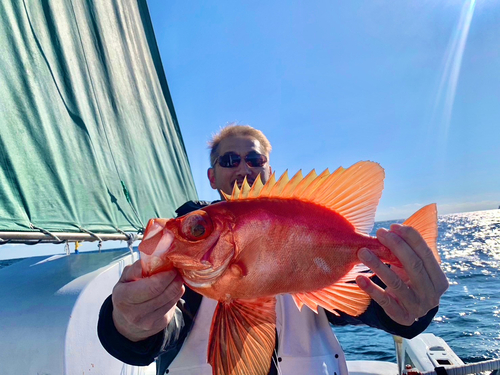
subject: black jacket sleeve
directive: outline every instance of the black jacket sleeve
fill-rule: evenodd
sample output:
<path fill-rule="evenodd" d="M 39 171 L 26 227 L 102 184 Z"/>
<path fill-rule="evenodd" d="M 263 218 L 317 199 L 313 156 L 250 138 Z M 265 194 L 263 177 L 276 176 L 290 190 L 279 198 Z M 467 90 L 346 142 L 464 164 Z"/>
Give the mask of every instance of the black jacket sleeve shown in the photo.
<path fill-rule="evenodd" d="M 112 318 L 113 306 L 110 295 L 103 304 L 100 311 L 98 325 L 98 336 L 103 346 L 111 355 L 125 363 L 137 366 L 145 366 L 151 363 L 161 355 L 161 360 L 158 367 L 162 364 L 168 366 L 178 353 L 188 333 L 191 329 L 195 316 L 201 302 L 202 296 L 186 287 L 186 291 L 182 298 L 177 304 L 175 314 L 166 329 L 157 334 L 139 342 L 134 342 L 129 340 L 118 332 L 115 326 Z"/>
<path fill-rule="evenodd" d="M 115 326 L 112 318 L 113 306 L 110 295 L 103 304 L 100 311 L 97 330 L 100 341 L 103 346 L 109 354 L 122 361 L 129 364 L 139 366 L 146 366 L 153 362 L 156 356 L 161 350 L 164 340 L 165 335 L 163 331 L 151 337 L 139 342 L 132 342 L 118 332 Z"/>
<path fill-rule="evenodd" d="M 110 295 L 103 304 L 100 311 L 97 330 L 100 341 L 103 346 L 111 355 L 125 363 L 138 366 L 143 366 L 148 365 L 158 358 L 158 368 L 165 367 L 175 358 L 192 326 L 193 320 L 201 302 L 202 296 L 193 291 L 186 286 L 186 291 L 181 299 L 177 304 L 176 311 L 174 317 L 165 330 L 140 342 L 132 342 L 122 335 L 117 331 L 112 318 L 113 306 Z M 209 204 L 209 202 L 199 201 L 200 202 L 189 201 L 176 210 L 178 216 L 184 215 L 190 212 L 201 208 Z"/>
<path fill-rule="evenodd" d="M 399 324 L 391 319 L 385 312 L 381 306 L 372 300 L 366 311 L 357 317 L 354 317 L 339 311 L 340 316 L 336 316 L 330 312 L 326 311 L 327 316 L 330 323 L 337 326 L 352 325 L 360 325 L 364 324 L 376 328 L 381 329 L 391 334 L 400 336 L 409 339 L 413 338 L 424 331 L 428 326 L 438 311 L 438 307 L 433 308 L 424 316 L 410 326 L 406 326 Z M 385 286 L 381 280 L 376 276 L 371 279 L 378 285 L 385 288 Z"/>

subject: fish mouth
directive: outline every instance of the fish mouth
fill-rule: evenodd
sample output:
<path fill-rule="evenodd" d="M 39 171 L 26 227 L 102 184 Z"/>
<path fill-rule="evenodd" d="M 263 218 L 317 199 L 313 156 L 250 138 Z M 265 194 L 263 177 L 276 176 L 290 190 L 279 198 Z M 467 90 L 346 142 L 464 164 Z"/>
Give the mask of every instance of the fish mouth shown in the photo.
<path fill-rule="evenodd" d="M 215 239 L 212 245 L 203 254 L 200 258 L 184 253 L 180 253 L 174 249 L 173 244 L 175 237 L 173 232 L 163 227 L 159 228 L 155 227 L 151 229 L 153 234 L 148 235 L 147 239 L 151 238 L 161 231 L 163 235 L 156 245 L 152 254 L 141 253 L 141 260 L 149 265 L 150 273 L 159 268 L 163 265 L 166 259 L 172 262 L 173 267 L 177 269 L 188 286 L 196 288 L 206 288 L 213 284 L 226 269 L 234 256 L 234 249 L 219 266 L 215 266 L 208 260 L 214 251 L 219 241 L 220 236 Z"/>
<path fill-rule="evenodd" d="M 156 270 L 161 268 L 165 263 L 164 259 L 164 255 L 170 251 L 170 248 L 175 238 L 173 233 L 168 230 L 163 229 L 163 227 L 159 228 L 154 223 L 155 227 L 151 232 L 150 231 L 144 240 L 143 238 L 143 243 L 153 237 L 162 230 L 164 230 L 163 235 L 162 236 L 156 245 L 153 252 L 149 254 L 141 251 L 141 261 L 143 265 L 146 265 L 147 270 L 147 274 L 152 274 Z"/>

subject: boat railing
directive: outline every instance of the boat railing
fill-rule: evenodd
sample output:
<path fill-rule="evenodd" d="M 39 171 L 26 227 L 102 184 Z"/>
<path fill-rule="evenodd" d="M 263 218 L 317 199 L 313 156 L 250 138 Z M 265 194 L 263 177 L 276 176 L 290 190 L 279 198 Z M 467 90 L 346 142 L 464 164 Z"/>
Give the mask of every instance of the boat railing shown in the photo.
<path fill-rule="evenodd" d="M 89 231 L 86 231 L 82 233 L 74 232 L 50 232 L 46 231 L 34 232 L 11 232 L 5 231 L 0 233 L 0 244 L 13 243 L 23 243 L 27 244 L 40 243 L 51 243 L 78 242 L 87 241 L 91 242 L 98 241 L 117 241 L 142 240 L 142 234 L 120 232 L 122 233 L 93 233 Z"/>
<path fill-rule="evenodd" d="M 445 367 L 444 366 L 435 368 L 435 370 L 427 371 L 424 372 L 409 370 L 405 373 L 408 375 L 463 375 L 483 373 L 487 371 L 492 371 L 490 375 L 500 375 L 500 359 L 493 359 L 491 360 L 487 360 L 475 363 L 471 363 L 462 365 Z"/>
<path fill-rule="evenodd" d="M 442 338 L 430 333 L 423 333 L 412 339 L 403 339 L 397 336 L 393 336 L 396 348 L 396 353 L 399 370 L 399 374 L 408 375 L 466 375 L 471 374 L 496 375 L 500 375 L 500 358 L 485 360 L 480 362 L 470 363 L 464 363 Z"/>

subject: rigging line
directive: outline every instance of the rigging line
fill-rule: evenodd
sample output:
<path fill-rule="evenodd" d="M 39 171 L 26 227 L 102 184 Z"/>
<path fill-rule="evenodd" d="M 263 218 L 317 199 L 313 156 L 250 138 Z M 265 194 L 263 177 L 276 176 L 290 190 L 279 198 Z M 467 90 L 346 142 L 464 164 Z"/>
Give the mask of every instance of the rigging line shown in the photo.
<path fill-rule="evenodd" d="M 42 242 L 42 240 L 38 240 L 36 241 L 26 242 L 23 244 L 27 245 L 31 245 L 29 246 L 36 245 Z M 62 242 L 51 242 L 55 244 L 59 244 Z"/>
<path fill-rule="evenodd" d="M 80 226 L 76 225 L 80 230 L 81 231 L 86 233 L 97 239 L 100 243 L 101 242 L 103 241 L 101 237 L 100 237 L 96 234 L 88 230 L 83 228 Z"/>
<path fill-rule="evenodd" d="M 117 174 L 122 186 L 122 190 L 128 203 L 137 219 L 142 227 L 144 229 L 144 225 L 134 206 L 131 201 L 130 196 L 121 175 L 117 165 L 116 161 L 109 139 L 106 129 L 104 125 L 104 121 L 101 109 L 97 98 L 95 86 L 89 66 L 88 59 L 87 61 L 86 53 L 83 53 L 83 58 L 89 79 L 92 92 L 92 94 L 99 118 L 100 123 L 102 128 L 111 158 Z M 73 15 L 77 33 L 81 48 L 85 52 L 84 44 L 82 40 L 81 34 L 78 22 L 72 0 L 71 3 L 71 10 Z"/>
<path fill-rule="evenodd" d="M 47 230 L 44 229 L 36 226 L 32 223 L 30 223 L 30 227 L 31 229 L 35 229 L 40 231 L 45 234 L 48 235 L 54 239 L 59 243 L 65 242 L 59 238 L 59 237 L 52 233 Z"/>
<path fill-rule="evenodd" d="M 127 237 L 127 242 L 131 240 L 135 241 L 141 239 L 141 233 L 144 233 L 140 230 L 136 233 L 132 232 L 128 232 L 128 233 L 120 229 L 121 228 L 114 227 L 116 231 L 123 235 Z M 143 227 L 142 229 L 144 229 Z"/>
<path fill-rule="evenodd" d="M 98 240 L 98 249 L 99 253 L 101 253 L 102 245 L 103 241 L 101 237 L 100 237 L 96 234 L 77 225 L 77 226 L 80 230 L 89 234 Z"/>
<path fill-rule="evenodd" d="M 133 244 L 137 239 L 140 236 L 137 234 L 131 234 L 131 236 L 127 242 L 129 250 L 130 250 L 131 254 L 133 254 Z M 139 258 L 140 256 L 140 251 L 139 253 Z"/>
<path fill-rule="evenodd" d="M 133 243 L 140 237 L 139 233 L 127 233 L 116 227 L 115 226 L 115 230 L 124 235 L 127 236 L 127 245 L 129 250 L 133 255 Z"/>
<path fill-rule="evenodd" d="M 129 237 L 129 234 L 120 229 L 121 228 L 114 227 L 116 231 L 128 237 Z"/>

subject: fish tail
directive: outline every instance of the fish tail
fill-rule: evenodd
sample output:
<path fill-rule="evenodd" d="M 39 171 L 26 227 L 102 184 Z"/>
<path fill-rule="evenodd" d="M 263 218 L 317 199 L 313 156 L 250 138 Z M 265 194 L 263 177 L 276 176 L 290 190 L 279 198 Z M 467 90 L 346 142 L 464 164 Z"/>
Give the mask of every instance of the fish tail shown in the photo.
<path fill-rule="evenodd" d="M 439 262 L 441 261 L 440 256 L 438 252 L 437 245 L 438 228 L 437 219 L 437 208 L 436 204 L 430 204 L 425 206 L 416 212 L 402 224 L 404 225 L 410 226 L 417 230 L 432 251 L 435 257 Z"/>

